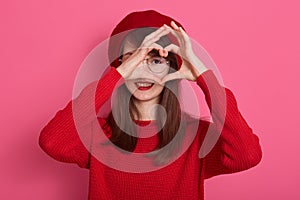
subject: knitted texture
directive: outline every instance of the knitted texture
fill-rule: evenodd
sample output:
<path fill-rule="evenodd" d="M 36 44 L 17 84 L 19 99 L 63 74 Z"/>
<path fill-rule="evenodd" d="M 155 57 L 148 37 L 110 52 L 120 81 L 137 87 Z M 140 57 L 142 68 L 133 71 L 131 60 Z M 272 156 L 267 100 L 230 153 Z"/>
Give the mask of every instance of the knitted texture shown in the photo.
<path fill-rule="evenodd" d="M 87 86 L 76 99 L 69 102 L 65 108 L 57 112 L 53 119 L 42 129 L 39 139 L 39 143 L 42 149 L 53 158 L 59 161 L 77 164 L 81 167 L 89 169 L 90 176 L 88 200 L 110 199 L 117 200 L 123 199 L 134 200 L 178 199 L 183 200 L 204 199 L 204 180 L 217 175 L 237 172 L 251 168 L 258 164 L 262 157 L 262 153 L 258 138 L 246 122 L 239 111 L 235 97 L 230 90 L 220 85 L 212 70 L 207 70 L 197 78 L 197 84 L 202 90 L 211 112 L 213 122 L 199 120 L 199 125 L 196 130 L 197 134 L 188 149 L 174 162 L 158 170 L 145 173 L 131 173 L 117 170 L 107 166 L 97 159 L 91 152 L 102 151 L 95 146 L 99 134 L 89 130 L 95 125 L 102 126 L 106 120 L 102 118 L 93 117 L 101 107 L 111 96 L 115 88 L 124 81 L 122 77 L 115 68 L 111 67 L 105 75 L 98 81 Z M 211 134 L 208 130 L 210 126 L 214 127 L 218 139 L 212 150 L 203 158 L 199 158 L 199 152 L 205 137 L 207 133 Z M 157 134 L 147 138 L 139 138 L 135 152 L 148 152 L 153 150 L 158 142 Z M 193 122 L 189 122 L 186 129 L 187 134 L 195 130 Z M 225 112 L 225 120 L 220 119 L 220 110 Z M 108 138 L 111 134 L 110 129 L 105 129 L 104 133 Z M 76 119 L 74 119 L 74 107 L 80 111 L 76 113 Z M 85 131 L 84 137 L 78 135 L 79 131 Z M 146 126 L 145 122 L 137 122 L 140 126 Z M 77 125 L 76 120 L 80 120 L 81 128 Z M 155 126 L 147 129 L 155 131 Z"/>

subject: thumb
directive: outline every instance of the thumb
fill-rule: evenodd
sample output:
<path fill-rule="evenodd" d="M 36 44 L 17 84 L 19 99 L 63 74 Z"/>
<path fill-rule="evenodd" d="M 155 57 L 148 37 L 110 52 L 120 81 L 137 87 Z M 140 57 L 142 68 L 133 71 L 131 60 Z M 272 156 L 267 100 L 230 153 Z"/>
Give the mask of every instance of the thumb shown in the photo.
<path fill-rule="evenodd" d="M 182 79 L 183 78 L 179 71 L 176 71 L 176 72 L 168 74 L 164 77 L 163 78 L 161 81 L 161 83 L 165 83 L 172 80 L 178 79 Z"/>
<path fill-rule="evenodd" d="M 166 51 L 169 51 L 174 53 L 180 56 L 182 56 L 180 52 L 180 48 L 176 45 L 175 44 L 171 44 L 169 45 L 164 48 Z"/>

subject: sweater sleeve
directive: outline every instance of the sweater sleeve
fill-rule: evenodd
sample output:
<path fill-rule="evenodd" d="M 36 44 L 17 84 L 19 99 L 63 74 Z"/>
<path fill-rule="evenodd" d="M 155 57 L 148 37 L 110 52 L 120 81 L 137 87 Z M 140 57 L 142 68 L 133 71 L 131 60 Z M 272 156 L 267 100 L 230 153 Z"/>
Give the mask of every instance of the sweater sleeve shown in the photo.
<path fill-rule="evenodd" d="M 92 137 L 91 124 L 97 120 L 96 113 L 100 108 L 110 97 L 116 85 L 123 81 L 122 77 L 115 68 L 111 67 L 110 68 L 107 73 L 98 81 L 92 82 L 83 89 L 78 97 L 68 103 L 65 108 L 57 112 L 53 119 L 42 129 L 39 138 L 39 145 L 45 152 L 58 161 L 70 163 L 75 163 L 84 168 L 89 168 L 89 147 Z"/>
<path fill-rule="evenodd" d="M 205 135 L 205 139 L 201 147 L 199 154 L 200 158 L 202 153 L 201 151 L 203 146 L 210 146 L 215 145 L 207 149 L 211 149 L 208 154 L 203 156 L 204 166 L 204 178 L 209 178 L 217 175 L 237 172 L 248 169 L 257 165 L 260 161 L 262 157 L 262 151 L 259 142 L 259 138 L 253 132 L 239 111 L 236 100 L 233 93 L 227 88 L 220 85 L 212 70 L 207 70 L 197 78 L 197 84 L 202 89 L 212 117 L 212 123 L 208 123 L 206 127 L 206 133 L 211 135 Z"/>

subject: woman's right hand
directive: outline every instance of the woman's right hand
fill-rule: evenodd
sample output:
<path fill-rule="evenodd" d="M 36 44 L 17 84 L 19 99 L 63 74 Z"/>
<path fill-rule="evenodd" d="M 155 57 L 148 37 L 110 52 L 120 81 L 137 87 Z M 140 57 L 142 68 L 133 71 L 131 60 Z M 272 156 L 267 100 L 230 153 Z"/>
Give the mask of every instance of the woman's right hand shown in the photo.
<path fill-rule="evenodd" d="M 156 82 L 160 83 L 161 79 L 153 74 L 154 73 L 149 72 L 146 70 L 140 71 L 142 70 L 135 70 L 145 59 L 149 52 L 154 49 L 157 49 L 162 57 L 166 57 L 169 53 L 163 47 L 156 43 L 161 37 L 170 33 L 170 30 L 164 26 L 163 26 L 158 29 L 145 37 L 140 47 L 133 52 L 126 60 L 122 61 L 122 63 L 116 70 L 121 74 L 124 79 L 133 79 L 149 77 L 153 78 Z"/>

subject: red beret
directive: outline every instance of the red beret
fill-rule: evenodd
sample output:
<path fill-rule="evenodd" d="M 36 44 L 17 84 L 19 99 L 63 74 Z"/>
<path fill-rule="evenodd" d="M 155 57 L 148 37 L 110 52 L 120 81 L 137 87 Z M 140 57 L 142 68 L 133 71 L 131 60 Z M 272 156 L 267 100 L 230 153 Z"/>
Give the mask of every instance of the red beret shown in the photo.
<path fill-rule="evenodd" d="M 141 11 L 133 12 L 129 14 L 123 19 L 119 22 L 119 23 L 114 29 L 110 37 L 108 50 L 109 58 L 112 67 L 117 67 L 121 64 L 120 63 L 118 59 L 120 54 L 120 50 L 122 41 L 127 34 L 129 30 L 145 27 L 155 27 L 159 28 L 160 27 L 164 24 L 168 25 L 173 21 L 179 26 L 183 28 L 181 24 L 175 20 L 170 17 L 157 12 L 158 11 L 151 10 L 147 10 L 145 11 Z"/>

